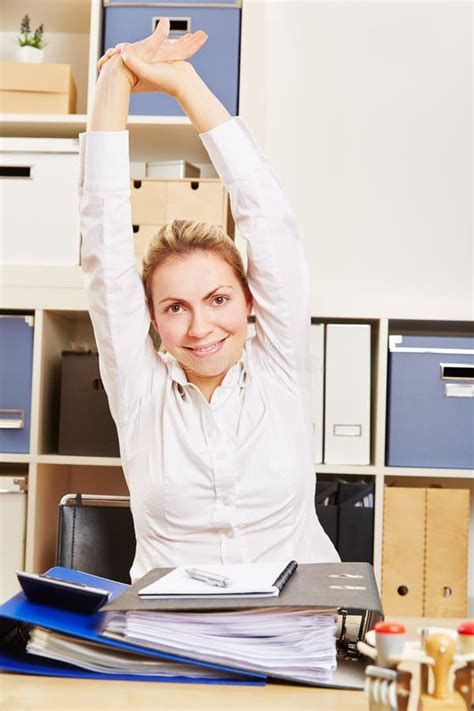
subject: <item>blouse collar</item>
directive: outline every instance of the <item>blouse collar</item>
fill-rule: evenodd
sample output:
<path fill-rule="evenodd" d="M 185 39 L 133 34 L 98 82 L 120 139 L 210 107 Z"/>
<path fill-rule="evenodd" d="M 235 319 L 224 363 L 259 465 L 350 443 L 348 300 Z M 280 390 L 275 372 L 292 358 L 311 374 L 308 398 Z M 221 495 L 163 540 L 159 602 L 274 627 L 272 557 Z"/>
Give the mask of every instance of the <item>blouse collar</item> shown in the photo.
<path fill-rule="evenodd" d="M 240 358 L 227 372 L 220 386 L 220 387 L 231 388 L 237 384 L 241 387 L 245 387 L 248 375 L 246 354 L 244 350 Z M 182 367 L 173 355 L 166 353 L 160 353 L 161 356 L 165 362 L 171 379 L 176 383 L 184 387 L 190 384 Z"/>

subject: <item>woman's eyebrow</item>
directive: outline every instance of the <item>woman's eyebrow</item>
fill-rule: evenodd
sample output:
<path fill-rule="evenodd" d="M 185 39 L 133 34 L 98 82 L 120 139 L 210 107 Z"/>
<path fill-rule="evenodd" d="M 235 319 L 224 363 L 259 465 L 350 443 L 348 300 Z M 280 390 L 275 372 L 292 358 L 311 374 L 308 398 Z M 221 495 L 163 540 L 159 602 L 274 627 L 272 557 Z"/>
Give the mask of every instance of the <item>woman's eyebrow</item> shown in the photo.
<path fill-rule="evenodd" d="M 217 287 L 203 297 L 203 301 L 207 299 L 211 296 L 217 291 L 223 288 L 226 288 L 233 289 L 234 287 L 230 285 L 222 285 Z M 160 304 L 170 300 L 183 303 L 187 303 L 184 299 L 177 297 L 166 297 L 166 298 L 159 301 L 158 303 Z"/>

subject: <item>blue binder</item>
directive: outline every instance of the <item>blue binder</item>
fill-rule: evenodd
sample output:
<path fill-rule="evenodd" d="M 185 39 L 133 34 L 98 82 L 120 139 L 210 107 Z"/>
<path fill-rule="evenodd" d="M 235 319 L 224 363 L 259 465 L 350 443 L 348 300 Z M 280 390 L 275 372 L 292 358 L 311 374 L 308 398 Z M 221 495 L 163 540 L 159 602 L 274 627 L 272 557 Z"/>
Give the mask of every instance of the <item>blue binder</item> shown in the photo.
<path fill-rule="evenodd" d="M 208 663 L 198 662 L 182 657 L 148 649 L 146 653 L 148 657 L 189 664 L 195 667 L 223 671 L 229 673 L 229 677 L 221 679 L 207 678 L 192 679 L 185 677 L 144 676 L 90 672 L 66 663 L 62 663 L 10 648 L 3 645 L 0 638 L 0 669 L 4 671 L 38 675 L 110 680 L 145 681 L 155 681 L 222 684 L 265 685 L 266 677 L 261 674 L 244 672 L 227 667 Z M 8 620 L 41 626 L 60 633 L 67 634 L 108 647 L 143 654 L 144 648 L 103 637 L 99 633 L 101 621 L 104 613 L 99 612 L 87 615 L 31 602 L 21 592 L 0 606 L 0 629 Z M 125 584 L 66 568 L 55 566 L 45 574 L 72 582 L 78 582 L 108 590 L 112 593 L 112 600 L 129 587 Z"/>
<path fill-rule="evenodd" d="M 32 364 L 33 354 L 34 326 L 33 315 L 0 315 L 0 413 L 4 421 L 0 431 L 0 451 L 7 453 L 29 453 L 31 414 Z"/>

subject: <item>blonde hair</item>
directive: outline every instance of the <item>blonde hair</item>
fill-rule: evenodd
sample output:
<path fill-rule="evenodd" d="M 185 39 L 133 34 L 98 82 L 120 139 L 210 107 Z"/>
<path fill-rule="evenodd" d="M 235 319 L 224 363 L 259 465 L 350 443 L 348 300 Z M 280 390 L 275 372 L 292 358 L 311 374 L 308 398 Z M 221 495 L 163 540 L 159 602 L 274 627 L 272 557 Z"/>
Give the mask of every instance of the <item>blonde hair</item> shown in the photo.
<path fill-rule="evenodd" d="M 142 279 L 150 312 L 153 318 L 154 313 L 151 289 L 152 276 L 156 268 L 171 259 L 179 259 L 198 251 L 209 252 L 222 258 L 232 269 L 241 286 L 246 297 L 250 294 L 247 278 L 241 256 L 232 239 L 219 227 L 208 223 L 186 220 L 174 220 L 171 224 L 163 225 L 151 240 L 146 254 L 143 260 Z"/>

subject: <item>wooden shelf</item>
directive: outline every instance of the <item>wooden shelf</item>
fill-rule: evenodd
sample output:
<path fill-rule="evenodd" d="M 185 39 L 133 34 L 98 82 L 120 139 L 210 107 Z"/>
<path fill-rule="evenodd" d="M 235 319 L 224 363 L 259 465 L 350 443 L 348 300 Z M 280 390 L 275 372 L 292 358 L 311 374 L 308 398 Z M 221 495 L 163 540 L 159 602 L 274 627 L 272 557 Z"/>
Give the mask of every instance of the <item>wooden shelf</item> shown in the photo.
<path fill-rule="evenodd" d="M 55 115 L 45 114 L 12 114 L 0 114 L 0 126 L 3 136 L 28 137 L 32 137 L 77 138 L 79 133 L 85 131 L 87 119 L 87 116 L 83 114 Z"/>
<path fill-rule="evenodd" d="M 394 467 L 384 467 L 382 471 L 385 477 L 437 478 L 442 479 L 460 479 L 473 480 L 473 475 L 472 470 L 468 469 L 455 469 L 433 468 L 416 468 Z"/>
<path fill-rule="evenodd" d="M 369 475 L 374 476 L 377 472 L 377 468 L 373 465 L 342 465 L 320 464 L 315 464 L 314 466 L 317 474 L 327 474 L 355 476 L 364 476 Z"/>
<path fill-rule="evenodd" d="M 21 463 L 28 464 L 32 462 L 32 457 L 30 454 L 10 453 L 0 453 L 0 464 L 7 463 L 5 464 L 12 463 Z"/>
<path fill-rule="evenodd" d="M 209 166 L 209 157 L 195 129 L 187 117 L 175 116 L 130 116 L 127 125 L 129 131 L 131 159 L 135 161 L 144 161 L 185 159 L 190 162 Z M 54 115 L 44 114 L 15 114 L 0 114 L 0 127 L 2 135 L 6 137 L 65 138 L 77 138 L 79 133 L 86 131 L 88 116 L 84 114 Z M 213 177 L 207 174 L 202 177 Z"/>
<path fill-rule="evenodd" d="M 73 455 L 45 454 L 35 456 L 34 461 L 39 464 L 77 465 L 88 466 L 114 466 L 121 467 L 121 459 L 117 457 L 83 456 Z"/>

